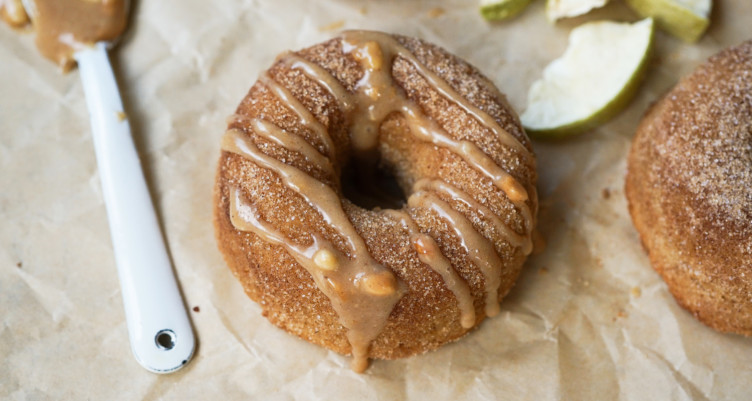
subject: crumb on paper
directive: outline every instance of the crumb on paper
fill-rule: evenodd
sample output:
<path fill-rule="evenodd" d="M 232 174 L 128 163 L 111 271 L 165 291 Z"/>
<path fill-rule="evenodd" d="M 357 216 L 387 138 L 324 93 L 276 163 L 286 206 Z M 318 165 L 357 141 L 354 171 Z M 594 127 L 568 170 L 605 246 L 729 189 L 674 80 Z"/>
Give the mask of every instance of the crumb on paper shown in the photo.
<path fill-rule="evenodd" d="M 603 199 L 610 199 L 611 195 L 611 192 L 609 188 L 604 188 L 602 191 L 602 195 Z"/>
<path fill-rule="evenodd" d="M 18 267 L 16 268 L 20 268 L 18 269 L 22 268 L 23 265 L 22 262 L 18 261 L 20 262 L 17 262 L 16 266 Z"/>
<path fill-rule="evenodd" d="M 345 23 L 345 20 L 338 20 L 329 24 L 319 27 L 319 30 L 323 32 L 324 31 L 331 31 L 338 30 L 344 27 Z"/>
<path fill-rule="evenodd" d="M 446 12 L 443 8 L 439 7 L 436 7 L 428 11 L 427 15 L 431 18 L 437 18 L 445 14 Z"/>
<path fill-rule="evenodd" d="M 539 275 L 544 275 L 548 274 L 549 270 L 545 267 L 541 267 L 538 272 Z"/>
<path fill-rule="evenodd" d="M 625 318 L 628 316 L 625 310 L 620 309 L 617 313 L 612 319 L 612 322 L 616 322 L 617 320 Z"/>
<path fill-rule="evenodd" d="M 119 122 L 125 121 L 127 118 L 127 114 L 122 111 L 118 111 L 115 113 Z"/>
<path fill-rule="evenodd" d="M 369 12 L 368 11 L 367 7 L 364 6 L 359 10 L 361 15 L 365 15 Z"/>
<path fill-rule="evenodd" d="M 641 289 L 638 287 L 632 287 L 630 291 L 631 296 L 635 298 L 639 298 L 641 295 Z"/>
<path fill-rule="evenodd" d="M 193 309 L 193 311 L 198 313 L 199 311 L 200 313 L 200 309 L 199 306 L 195 306 L 191 309 Z"/>
<path fill-rule="evenodd" d="M 601 268 L 605 267 L 604 266 L 604 263 L 602 259 L 603 258 L 598 257 L 594 257 L 594 259 L 596 267 Z"/>

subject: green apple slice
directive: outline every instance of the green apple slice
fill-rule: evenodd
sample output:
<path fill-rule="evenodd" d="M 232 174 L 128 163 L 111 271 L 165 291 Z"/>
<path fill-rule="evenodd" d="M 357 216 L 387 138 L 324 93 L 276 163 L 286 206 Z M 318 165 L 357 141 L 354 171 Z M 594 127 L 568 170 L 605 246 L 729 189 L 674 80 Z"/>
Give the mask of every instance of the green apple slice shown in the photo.
<path fill-rule="evenodd" d="M 605 6 L 609 0 L 547 0 L 546 5 L 546 15 L 549 21 L 553 22 L 559 19 L 564 18 L 573 17 L 585 14 L 593 9 Z"/>
<path fill-rule="evenodd" d="M 712 0 L 627 0 L 628 5 L 643 17 L 650 17 L 654 18 L 658 27 L 686 42 L 692 43 L 697 41 L 705 31 L 709 24 L 709 18 L 712 6 Z"/>
<path fill-rule="evenodd" d="M 480 5 L 480 10 L 481 14 L 485 19 L 490 21 L 495 20 L 502 20 L 510 18 L 520 13 L 532 0 L 481 0 Z"/>
<path fill-rule="evenodd" d="M 556 137 L 583 132 L 603 123 L 622 110 L 635 94 L 646 69 L 654 33 L 654 22 L 649 18 L 631 24 L 606 21 L 586 23 L 572 30 L 568 47 L 562 57 L 553 61 L 544 69 L 542 78 L 533 83 L 529 91 L 527 107 L 520 120 L 528 131 L 541 137 Z"/>

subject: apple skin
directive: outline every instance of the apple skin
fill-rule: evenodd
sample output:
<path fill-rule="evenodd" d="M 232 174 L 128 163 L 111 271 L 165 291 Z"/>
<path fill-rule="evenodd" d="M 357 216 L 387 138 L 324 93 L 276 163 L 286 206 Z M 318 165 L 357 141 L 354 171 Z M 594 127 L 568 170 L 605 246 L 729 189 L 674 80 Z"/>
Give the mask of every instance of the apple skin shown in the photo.
<path fill-rule="evenodd" d="M 531 0 L 502 0 L 494 4 L 482 5 L 480 9 L 481 14 L 486 20 L 493 21 L 505 20 L 514 17 L 520 13 L 530 4 Z"/>
<path fill-rule="evenodd" d="M 655 21 L 659 28 L 680 39 L 688 43 L 694 43 L 703 35 L 709 24 L 709 16 L 703 17 L 684 7 L 671 0 L 626 0 L 627 4 L 636 12 L 643 17 L 652 17 Z"/>
<path fill-rule="evenodd" d="M 646 52 L 632 75 L 620 93 L 592 115 L 584 119 L 572 122 L 562 126 L 551 128 L 532 128 L 522 123 L 526 131 L 531 137 L 540 140 L 557 140 L 566 138 L 586 132 L 595 128 L 601 125 L 617 115 L 627 106 L 636 94 L 647 72 L 649 63 L 653 52 L 655 37 L 655 23 L 653 23 Z"/>

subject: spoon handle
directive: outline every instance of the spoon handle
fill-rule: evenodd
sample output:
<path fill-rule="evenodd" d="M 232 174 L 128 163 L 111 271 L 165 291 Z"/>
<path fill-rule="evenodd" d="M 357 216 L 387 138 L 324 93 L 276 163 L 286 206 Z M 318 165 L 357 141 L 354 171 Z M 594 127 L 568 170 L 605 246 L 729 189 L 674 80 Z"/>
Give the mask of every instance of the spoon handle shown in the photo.
<path fill-rule="evenodd" d="M 75 56 L 78 63 L 89 112 L 97 161 L 122 293 L 131 347 L 135 358 L 144 368 L 157 373 L 167 373 L 179 369 L 189 361 L 195 348 L 194 335 L 177 284 L 131 134 L 129 123 L 124 113 L 117 85 L 109 61 L 105 44 L 98 42 L 95 46 L 77 52 Z"/>

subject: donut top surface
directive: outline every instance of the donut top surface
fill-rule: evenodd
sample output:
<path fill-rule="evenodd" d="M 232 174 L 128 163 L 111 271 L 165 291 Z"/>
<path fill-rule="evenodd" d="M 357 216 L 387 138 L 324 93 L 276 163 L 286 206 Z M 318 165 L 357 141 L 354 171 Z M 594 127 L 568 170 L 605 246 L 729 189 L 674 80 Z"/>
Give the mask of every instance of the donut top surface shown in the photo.
<path fill-rule="evenodd" d="M 499 312 L 498 291 L 503 263 L 491 242 L 475 229 L 468 219 L 435 194 L 437 190 L 468 205 L 492 221 L 496 231 L 526 254 L 530 253 L 535 211 L 530 205 L 537 204 L 534 185 L 524 185 L 497 162 L 499 155 L 493 156 L 469 139 L 455 138 L 406 95 L 405 90 L 394 81 L 393 65 L 397 59 L 405 61 L 446 101 L 462 110 L 491 134 L 491 141 L 515 156 L 508 162 L 521 166 L 534 166 L 535 160 L 523 131 L 513 134 L 502 128 L 496 120 L 457 92 L 450 84 L 425 65 L 393 36 L 379 32 L 347 31 L 339 39 L 341 51 L 356 61 L 362 73 L 356 80 L 336 76 L 319 65 L 293 53 L 282 54 L 276 64 L 303 74 L 335 98 L 347 124 L 345 130 L 349 138 L 340 138 L 317 119 L 306 105 L 266 72 L 259 80 L 263 87 L 293 113 L 306 129 L 308 136 L 296 135 L 260 116 L 249 117 L 240 113 L 230 118 L 230 128 L 222 139 L 222 150 L 238 155 L 277 174 L 284 185 L 304 198 L 342 239 L 345 248 L 321 235 L 312 232 L 312 240 L 302 245 L 262 218 L 255 204 L 244 197 L 236 187 L 230 190 L 230 219 L 236 229 L 253 233 L 270 243 L 280 245 L 311 274 L 318 288 L 328 297 L 347 332 L 353 355 L 353 370 L 362 371 L 367 365 L 369 344 L 382 331 L 391 312 L 406 290 L 405 284 L 386 268 L 372 258 L 364 241 L 344 211 L 339 175 L 348 158 L 371 160 L 378 156 L 380 126 L 391 114 L 398 113 L 403 117 L 411 134 L 417 139 L 451 151 L 503 192 L 519 215 L 519 224 L 510 224 L 462 190 L 440 180 L 425 178 L 409 183 L 407 206 L 431 209 L 447 221 L 474 263 L 482 270 L 485 277 L 485 314 L 491 317 Z M 380 210 L 396 219 L 411 233 L 411 241 L 421 261 L 439 273 L 458 300 L 462 327 L 471 328 L 477 320 L 468 285 L 458 276 L 431 236 L 421 233 L 410 215 L 404 210 Z M 243 121 L 254 134 L 302 156 L 310 167 L 307 172 L 292 163 L 267 155 L 249 138 L 247 133 L 233 124 Z M 350 143 L 348 149 L 337 147 L 338 142 Z M 358 74 L 341 65 L 344 74 Z"/>
<path fill-rule="evenodd" d="M 752 139 L 752 40 L 721 52 L 684 79 L 668 96 L 662 111 L 662 118 L 654 120 L 648 127 L 649 135 L 645 134 L 637 146 L 652 146 L 651 152 L 656 156 L 650 166 L 651 181 L 684 194 L 689 206 L 698 213 L 686 225 L 720 238 L 737 237 L 749 245 L 752 238 Z M 747 249 L 748 254 L 752 256 L 752 249 Z"/>

